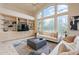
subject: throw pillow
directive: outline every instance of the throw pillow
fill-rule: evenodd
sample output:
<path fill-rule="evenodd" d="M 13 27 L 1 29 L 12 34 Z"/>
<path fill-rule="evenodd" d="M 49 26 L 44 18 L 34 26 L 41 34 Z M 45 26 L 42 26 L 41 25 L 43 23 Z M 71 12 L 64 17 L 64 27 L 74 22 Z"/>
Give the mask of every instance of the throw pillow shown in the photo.
<path fill-rule="evenodd" d="M 63 44 L 62 44 L 59 46 L 58 53 L 59 54 L 63 52 L 66 52 L 71 51 Z"/>
<path fill-rule="evenodd" d="M 57 38 L 58 37 L 58 33 L 57 32 L 55 33 L 51 33 L 51 36 Z"/>
<path fill-rule="evenodd" d="M 64 40 L 69 43 L 75 42 L 74 41 L 76 36 L 67 36 Z"/>

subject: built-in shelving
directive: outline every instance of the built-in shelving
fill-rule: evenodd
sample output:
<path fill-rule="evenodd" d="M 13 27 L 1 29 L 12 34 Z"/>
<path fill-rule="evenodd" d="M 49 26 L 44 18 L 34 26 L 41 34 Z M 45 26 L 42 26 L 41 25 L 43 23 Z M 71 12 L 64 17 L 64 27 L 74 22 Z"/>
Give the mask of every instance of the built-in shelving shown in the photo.
<path fill-rule="evenodd" d="M 29 26 L 29 30 L 34 30 L 34 20 L 25 19 L 18 17 L 10 16 L 1 14 L 1 15 L 4 19 L 3 22 L 4 23 L 0 25 L 4 27 L 3 28 L 9 31 L 17 31 L 17 27 L 18 28 L 17 26 L 21 23 L 24 23 L 28 25 Z M 15 23 L 16 24 L 13 23 L 14 21 Z M 1 20 L 2 20 L 2 19 L 1 18 Z"/>

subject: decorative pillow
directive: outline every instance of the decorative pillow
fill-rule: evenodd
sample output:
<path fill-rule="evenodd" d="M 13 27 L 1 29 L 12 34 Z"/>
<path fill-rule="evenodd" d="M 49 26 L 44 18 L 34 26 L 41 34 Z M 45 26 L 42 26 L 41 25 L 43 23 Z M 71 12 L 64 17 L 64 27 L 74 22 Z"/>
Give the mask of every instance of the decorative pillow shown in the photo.
<path fill-rule="evenodd" d="M 57 37 L 56 38 L 58 37 L 58 33 L 57 32 L 55 33 L 51 33 L 52 38 L 53 37 Z"/>
<path fill-rule="evenodd" d="M 74 41 L 76 36 L 67 36 L 64 40 L 69 43 L 75 42 Z"/>
<path fill-rule="evenodd" d="M 59 46 L 58 53 L 59 54 L 63 52 L 66 52 L 71 51 L 63 44 L 62 44 Z"/>

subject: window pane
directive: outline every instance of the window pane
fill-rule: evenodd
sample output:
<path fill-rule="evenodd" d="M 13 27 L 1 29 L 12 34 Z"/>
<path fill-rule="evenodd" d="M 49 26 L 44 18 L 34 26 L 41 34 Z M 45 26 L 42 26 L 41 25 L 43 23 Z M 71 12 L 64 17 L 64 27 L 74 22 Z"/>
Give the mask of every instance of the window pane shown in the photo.
<path fill-rule="evenodd" d="M 65 12 L 69 11 L 68 10 L 68 5 L 57 5 L 57 14 Z"/>
<path fill-rule="evenodd" d="M 68 25 L 68 15 L 63 15 L 65 16 L 59 16 L 58 19 L 58 33 L 60 34 L 64 34 L 65 31 L 67 31 Z"/>
<path fill-rule="evenodd" d="M 41 12 L 37 15 L 37 19 L 43 18 L 42 17 L 42 13 Z"/>
<path fill-rule="evenodd" d="M 51 6 L 43 10 L 43 15 L 44 17 L 54 15 L 55 13 L 55 7 L 53 6 Z"/>
<path fill-rule="evenodd" d="M 37 20 L 37 30 L 40 34 L 41 30 L 41 20 Z"/>
<path fill-rule="evenodd" d="M 50 32 L 50 33 L 54 31 L 54 18 L 50 18 L 48 19 L 44 19 L 43 22 L 43 31 L 46 32 Z"/>

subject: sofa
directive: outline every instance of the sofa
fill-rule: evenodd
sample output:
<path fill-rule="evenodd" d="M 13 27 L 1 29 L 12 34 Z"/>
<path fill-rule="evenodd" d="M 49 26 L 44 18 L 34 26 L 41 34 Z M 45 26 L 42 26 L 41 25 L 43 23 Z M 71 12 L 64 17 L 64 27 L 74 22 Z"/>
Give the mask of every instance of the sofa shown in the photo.
<path fill-rule="evenodd" d="M 70 35 L 68 39 L 68 37 L 61 41 L 54 49 L 50 54 L 51 55 L 79 55 L 79 36 L 71 37 Z M 68 40 L 66 40 L 67 38 Z M 71 39 L 71 38 L 72 38 L 73 39 Z M 69 38 L 70 38 L 70 39 L 69 39 Z"/>
<path fill-rule="evenodd" d="M 52 32 L 54 33 L 48 33 L 50 34 L 46 33 L 39 34 L 36 36 L 39 36 L 47 38 L 48 41 L 56 42 L 57 43 L 61 41 L 59 40 L 62 40 L 61 36 L 59 36 L 57 32 Z"/>

